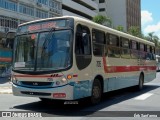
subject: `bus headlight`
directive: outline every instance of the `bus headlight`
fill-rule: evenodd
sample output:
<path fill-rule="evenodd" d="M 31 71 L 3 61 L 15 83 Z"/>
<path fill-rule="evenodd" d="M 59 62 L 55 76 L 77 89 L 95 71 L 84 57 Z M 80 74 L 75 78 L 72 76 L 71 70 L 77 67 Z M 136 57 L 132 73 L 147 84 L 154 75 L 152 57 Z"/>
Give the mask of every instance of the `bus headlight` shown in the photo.
<path fill-rule="evenodd" d="M 62 78 L 61 82 L 64 83 L 68 80 L 66 78 Z"/>

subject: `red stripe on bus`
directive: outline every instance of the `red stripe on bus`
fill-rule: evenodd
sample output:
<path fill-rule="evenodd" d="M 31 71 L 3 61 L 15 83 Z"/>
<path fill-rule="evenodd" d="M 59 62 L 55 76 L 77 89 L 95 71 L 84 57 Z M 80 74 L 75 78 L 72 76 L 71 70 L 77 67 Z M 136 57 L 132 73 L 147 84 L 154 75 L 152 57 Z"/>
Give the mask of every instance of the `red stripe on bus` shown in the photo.
<path fill-rule="evenodd" d="M 104 69 L 105 73 L 112 73 L 123 72 L 127 72 L 142 71 L 147 71 L 156 70 L 156 66 L 107 66 L 106 59 L 104 56 L 103 59 Z"/>
<path fill-rule="evenodd" d="M 16 77 L 28 77 L 41 78 L 49 78 L 58 77 L 62 77 L 63 75 L 54 76 L 48 75 L 50 76 L 43 76 L 31 75 L 13 75 Z"/>
<path fill-rule="evenodd" d="M 64 75 L 58 75 L 56 76 L 52 75 L 54 76 L 49 75 L 51 76 L 48 75 L 44 76 L 30 75 L 13 75 L 16 77 L 28 77 L 41 78 L 49 78 L 58 77 L 62 77 Z M 78 75 L 73 75 L 73 77 L 78 77 Z"/>
<path fill-rule="evenodd" d="M 0 57 L 0 62 L 11 62 L 13 60 L 10 58 L 4 58 Z"/>
<path fill-rule="evenodd" d="M 78 77 L 78 75 L 73 75 L 73 77 Z"/>

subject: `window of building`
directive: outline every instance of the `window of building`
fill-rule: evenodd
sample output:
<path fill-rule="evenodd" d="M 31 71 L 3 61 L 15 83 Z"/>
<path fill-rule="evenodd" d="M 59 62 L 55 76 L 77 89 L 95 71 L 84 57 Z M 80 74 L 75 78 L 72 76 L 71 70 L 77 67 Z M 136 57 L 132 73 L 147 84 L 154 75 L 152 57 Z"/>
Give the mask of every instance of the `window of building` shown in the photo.
<path fill-rule="evenodd" d="M 105 8 L 101 8 L 100 7 L 99 12 L 101 12 L 105 11 Z"/>
<path fill-rule="evenodd" d="M 99 3 L 104 3 L 106 1 L 104 0 L 99 0 Z"/>
<path fill-rule="evenodd" d="M 0 16 L 0 26 L 1 26 L 5 28 L 12 28 L 10 29 L 14 28 L 12 29 L 17 29 L 18 25 L 18 20 L 16 19 L 11 18 L 2 16 Z"/>
<path fill-rule="evenodd" d="M 49 17 L 52 18 L 50 17 L 55 17 L 55 15 L 51 13 L 49 13 Z"/>
<path fill-rule="evenodd" d="M 49 6 L 54 9 L 57 10 L 61 10 L 61 3 L 57 1 L 50 0 L 49 2 Z"/>
<path fill-rule="evenodd" d="M 48 5 L 48 0 L 38 0 L 39 3 L 46 5 Z"/>
<path fill-rule="evenodd" d="M 41 18 L 48 18 L 48 12 L 47 12 L 37 9 L 36 12 L 36 17 Z"/>
<path fill-rule="evenodd" d="M 0 7 L 6 9 L 14 11 L 17 11 L 17 3 L 13 2 L 14 1 L 4 0 L 0 0 Z"/>
<path fill-rule="evenodd" d="M 27 6 L 22 4 L 20 4 L 19 7 L 19 12 L 25 14 L 29 15 L 34 16 L 34 8 L 32 7 Z"/>

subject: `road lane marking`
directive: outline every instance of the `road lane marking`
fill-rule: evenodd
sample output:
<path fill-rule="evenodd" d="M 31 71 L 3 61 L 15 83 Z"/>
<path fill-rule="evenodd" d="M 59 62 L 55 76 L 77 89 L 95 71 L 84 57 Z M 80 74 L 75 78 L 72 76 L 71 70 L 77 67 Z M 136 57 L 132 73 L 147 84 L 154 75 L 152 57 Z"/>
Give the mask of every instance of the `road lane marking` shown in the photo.
<path fill-rule="evenodd" d="M 139 96 L 134 98 L 136 100 L 144 100 L 148 98 L 154 94 L 150 93 L 146 93 L 144 94 L 143 94 Z"/>

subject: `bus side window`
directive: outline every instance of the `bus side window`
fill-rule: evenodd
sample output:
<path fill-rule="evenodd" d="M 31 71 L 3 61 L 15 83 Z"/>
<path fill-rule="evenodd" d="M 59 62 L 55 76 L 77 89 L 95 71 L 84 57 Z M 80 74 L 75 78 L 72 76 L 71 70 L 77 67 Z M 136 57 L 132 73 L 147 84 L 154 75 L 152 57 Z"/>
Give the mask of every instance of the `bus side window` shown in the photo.
<path fill-rule="evenodd" d="M 155 52 L 154 47 L 150 46 L 147 46 L 147 51 L 146 60 L 155 60 Z"/>
<path fill-rule="evenodd" d="M 84 26 L 80 25 L 77 26 L 76 41 L 76 54 L 83 55 L 90 55 L 91 53 L 90 38 L 90 32 L 88 28 Z"/>
<path fill-rule="evenodd" d="M 93 52 L 95 56 L 104 56 L 104 52 L 105 40 L 105 33 L 102 31 L 95 29 L 93 29 L 92 32 L 93 46 Z"/>
<path fill-rule="evenodd" d="M 131 58 L 134 59 L 139 59 L 139 55 L 138 46 L 139 46 L 138 42 L 137 42 L 133 40 L 130 41 L 131 54 Z"/>
<path fill-rule="evenodd" d="M 124 58 L 128 58 L 128 60 L 131 56 L 129 48 L 130 48 L 129 43 L 129 39 L 122 37 L 120 38 L 121 42 L 121 57 Z"/>
<path fill-rule="evenodd" d="M 139 47 L 140 53 L 139 51 L 140 55 L 140 59 L 144 59 L 145 61 L 146 57 L 145 46 L 145 44 L 141 43 L 140 42 Z M 147 57 L 147 59 L 148 59 L 148 58 Z"/>
<path fill-rule="evenodd" d="M 155 47 L 152 47 L 152 50 L 153 60 L 156 60 L 155 49 Z"/>
<path fill-rule="evenodd" d="M 75 46 L 76 60 L 77 68 L 80 70 L 85 69 L 91 62 L 92 57 L 91 52 L 91 42 L 90 31 L 88 27 L 83 25 L 78 24 L 77 27 L 77 29 L 75 41 Z"/>
<path fill-rule="evenodd" d="M 108 53 L 108 57 L 112 57 L 119 58 L 120 57 L 120 53 L 119 42 L 119 37 L 117 35 L 109 34 L 108 32 L 108 47 L 107 45 Z"/>

